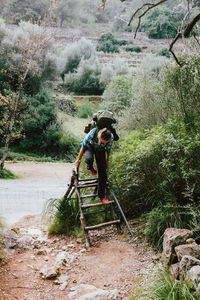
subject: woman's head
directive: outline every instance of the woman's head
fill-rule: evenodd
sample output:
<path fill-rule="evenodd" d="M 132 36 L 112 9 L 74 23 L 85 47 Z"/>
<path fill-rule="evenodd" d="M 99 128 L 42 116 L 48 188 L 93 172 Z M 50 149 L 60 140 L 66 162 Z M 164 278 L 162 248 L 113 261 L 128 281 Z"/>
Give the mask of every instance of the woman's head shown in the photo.
<path fill-rule="evenodd" d="M 112 136 L 111 135 L 110 129 L 109 131 L 107 128 L 104 128 L 99 132 L 98 137 L 99 141 L 104 144 L 106 144 L 110 141 Z"/>

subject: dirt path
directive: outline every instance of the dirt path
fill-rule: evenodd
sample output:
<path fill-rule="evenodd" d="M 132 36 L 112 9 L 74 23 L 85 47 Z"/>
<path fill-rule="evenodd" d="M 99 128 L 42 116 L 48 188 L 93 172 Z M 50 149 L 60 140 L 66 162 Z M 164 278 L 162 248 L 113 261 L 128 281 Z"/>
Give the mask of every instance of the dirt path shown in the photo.
<path fill-rule="evenodd" d="M 136 282 L 144 278 L 154 268 L 155 264 L 153 260 L 154 252 L 145 243 L 142 239 L 138 238 L 135 241 L 131 240 L 126 228 L 125 227 L 123 235 L 118 235 L 115 227 L 110 227 L 97 231 L 92 232 L 91 238 L 92 246 L 89 250 L 85 250 L 84 238 L 71 238 L 63 236 L 48 237 L 39 215 L 33 215 L 24 217 L 12 225 L 12 229 L 22 238 L 30 238 L 29 246 L 25 249 L 16 246 L 12 249 L 9 249 L 7 257 L 3 262 L 0 268 L 0 300 L 12 300 L 16 299 L 23 300 L 66 300 L 70 299 L 81 300 L 86 300 L 129 299 L 130 292 Z M 35 166 L 31 177 L 47 174 L 50 166 L 44 164 Z M 52 279 L 46 279 L 48 271 L 53 267 L 57 273 Z M 134 232 L 137 232 L 139 226 L 136 221 L 129 222 Z M 26 170 L 22 168 L 22 173 L 29 177 L 28 166 Z M 106 293 L 107 290 L 110 294 L 101 297 L 101 292 Z M 67 174 L 65 169 L 62 174 Z M 33 170 L 32 164 L 30 169 Z"/>

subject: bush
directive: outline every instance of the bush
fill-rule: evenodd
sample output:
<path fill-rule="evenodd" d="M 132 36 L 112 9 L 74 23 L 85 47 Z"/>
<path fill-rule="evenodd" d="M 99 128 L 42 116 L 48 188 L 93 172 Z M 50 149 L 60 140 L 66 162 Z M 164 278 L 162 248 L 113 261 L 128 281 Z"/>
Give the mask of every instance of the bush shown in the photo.
<path fill-rule="evenodd" d="M 170 58 L 170 53 L 168 49 L 166 48 L 164 48 L 160 50 L 157 54 L 159 56 L 164 56 L 168 58 Z"/>
<path fill-rule="evenodd" d="M 85 60 L 80 63 L 80 64 L 77 70 L 77 73 L 70 76 L 66 78 L 66 86 L 70 92 L 74 92 L 78 94 L 95 95 L 100 95 L 103 93 L 105 86 L 104 84 L 100 82 L 101 71 L 101 67 L 97 59 L 96 61 Z"/>
<path fill-rule="evenodd" d="M 75 228 L 80 226 L 79 215 L 79 205 L 76 199 L 73 199 L 67 200 L 64 198 L 60 198 L 62 199 L 50 199 L 47 203 L 43 213 L 49 220 L 49 226 L 48 230 L 50 234 L 61 234 L 63 233 L 67 235 L 71 235 L 75 229 Z"/>
<path fill-rule="evenodd" d="M 119 47 L 117 45 L 112 43 L 112 41 L 106 41 L 97 46 L 97 51 L 103 51 L 105 53 L 119 53 L 120 51 L 119 52 Z"/>
<path fill-rule="evenodd" d="M 92 43 L 88 40 L 84 38 L 82 38 L 78 41 L 73 43 L 68 47 L 65 48 L 60 55 L 62 59 L 65 64 L 64 70 L 62 71 L 62 75 L 76 72 L 81 61 L 84 60 L 90 60 L 88 59 L 95 60 L 96 58 L 96 52 L 95 48 Z"/>
<path fill-rule="evenodd" d="M 83 103 L 78 107 L 77 113 L 78 117 L 82 118 L 86 118 L 91 117 L 93 113 L 94 113 L 93 108 L 90 101 L 88 99 L 84 99 Z"/>
<path fill-rule="evenodd" d="M 130 76 L 125 75 L 123 76 L 119 76 L 113 77 L 110 83 L 103 94 L 103 99 L 102 108 L 109 110 L 110 110 L 118 115 L 122 114 L 125 108 L 129 106 L 130 105 L 130 101 L 132 97 L 132 77 Z"/>
<path fill-rule="evenodd" d="M 61 126 L 57 121 L 57 117 L 55 105 L 50 96 L 45 90 L 41 90 L 34 98 L 30 99 L 30 102 L 24 123 L 24 132 L 23 137 L 18 144 L 19 150 L 26 151 L 38 154 L 44 154 L 59 159 L 65 159 L 69 160 L 77 154 L 79 146 L 79 142 L 72 135 L 67 135 L 62 131 Z"/>
<path fill-rule="evenodd" d="M 0 169 L 0 178 L 3 179 L 15 179 L 19 177 L 17 176 L 11 172 L 11 171 L 4 168 L 5 169 Z"/>
<path fill-rule="evenodd" d="M 119 53 L 119 48 L 118 46 L 126 45 L 127 43 L 127 41 L 125 40 L 119 40 L 118 42 L 117 38 L 116 40 L 112 33 L 102 34 L 101 36 L 98 43 L 97 47 L 97 51 L 102 51 L 106 53 L 107 52 L 112 52 Z"/>
<path fill-rule="evenodd" d="M 140 29 L 145 31 L 146 32 L 147 32 L 149 38 L 159 39 L 164 38 L 173 38 L 176 36 L 179 23 L 179 21 L 176 16 L 173 15 L 170 9 L 165 6 L 161 7 L 158 7 L 148 13 L 144 19 Z"/>
<path fill-rule="evenodd" d="M 140 281 L 140 286 L 134 286 L 130 300 L 167 300 L 165 299 L 172 300 L 199 300 L 199 293 L 197 290 L 197 283 L 193 283 L 194 289 L 189 282 L 186 281 L 183 274 L 179 280 L 176 279 L 175 276 L 170 273 L 169 270 L 162 269 L 158 269 L 155 273 L 155 270 L 149 277 L 144 286 Z"/>
<path fill-rule="evenodd" d="M 178 207 L 192 203 L 198 203 L 200 196 L 200 149 L 199 134 L 194 131 L 188 135 L 187 129 L 183 123 L 179 123 L 175 121 L 170 121 L 164 128 L 160 127 L 144 134 L 135 132 L 127 134 L 123 140 L 121 139 L 118 151 L 113 153 L 112 158 L 112 179 L 116 186 L 122 190 L 116 189 L 116 193 L 122 201 L 122 205 L 126 214 L 131 217 L 141 215 L 142 213 L 151 211 L 154 207 L 161 206 L 169 202 L 174 206 Z"/>
<path fill-rule="evenodd" d="M 139 53 L 142 52 L 142 48 L 138 46 L 136 47 L 127 47 L 126 46 L 125 51 L 130 52 L 135 52 Z"/>
<path fill-rule="evenodd" d="M 200 220 L 199 209 L 198 207 L 193 207 L 190 205 L 183 205 L 178 207 L 174 204 L 169 203 L 162 206 L 159 206 L 155 208 L 145 216 L 146 221 L 144 230 L 145 236 L 147 241 L 159 250 L 162 250 L 163 240 L 163 236 L 166 229 L 170 227 L 178 228 L 182 228 L 194 230 L 199 233 L 199 224 L 198 226 Z"/>

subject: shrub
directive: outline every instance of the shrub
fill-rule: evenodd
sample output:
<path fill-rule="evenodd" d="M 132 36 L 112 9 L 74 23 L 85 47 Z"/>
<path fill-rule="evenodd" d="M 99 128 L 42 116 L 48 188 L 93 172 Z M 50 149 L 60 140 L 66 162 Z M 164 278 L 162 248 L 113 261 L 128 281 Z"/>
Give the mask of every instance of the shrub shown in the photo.
<path fill-rule="evenodd" d="M 52 156 L 58 159 L 65 159 L 69 160 L 76 155 L 79 147 L 79 143 L 73 136 L 65 134 L 62 130 L 60 125 L 57 120 L 57 117 L 55 105 L 47 91 L 43 90 L 30 100 L 30 102 L 24 123 L 24 132 L 23 137 L 18 144 L 19 150 L 24 151 L 40 154 L 45 154 L 49 156 Z"/>
<path fill-rule="evenodd" d="M 92 43 L 88 40 L 84 38 L 82 38 L 78 41 L 73 43 L 68 47 L 67 47 L 62 51 L 60 56 L 65 64 L 64 70 L 62 71 L 62 75 L 76 72 L 79 65 L 82 60 L 87 60 L 92 59 L 90 60 L 95 60 L 96 56 L 96 52 L 95 48 Z"/>
<path fill-rule="evenodd" d="M 118 46 L 125 45 L 127 44 L 127 41 L 123 40 L 120 41 L 116 40 L 112 33 L 102 34 L 101 36 L 98 43 L 97 47 L 97 51 L 102 51 L 106 53 L 107 52 L 114 52 L 119 53 L 119 49 Z"/>
<path fill-rule="evenodd" d="M 199 208 L 189 205 L 185 205 L 177 207 L 174 202 L 173 206 L 172 203 L 162 205 L 155 208 L 145 216 L 146 220 L 144 232 L 145 234 L 146 240 L 159 250 L 162 250 L 163 238 L 164 233 L 167 228 L 171 227 L 180 228 L 184 228 L 193 230 L 198 228 L 198 233 L 199 231 L 198 225 L 200 217 L 199 212 Z"/>
<path fill-rule="evenodd" d="M 171 274 L 168 270 L 162 269 L 158 269 L 149 276 L 145 285 L 141 284 L 141 281 L 139 287 L 135 286 L 133 289 L 132 294 L 129 300 L 167 300 L 165 299 L 174 300 L 199 300 L 199 293 L 196 289 L 197 289 L 197 283 L 194 283 L 194 289 L 190 284 L 190 283 L 186 281 L 183 274 L 179 280 L 176 279 L 174 275 Z"/>
<path fill-rule="evenodd" d="M 88 99 L 84 99 L 83 103 L 78 107 L 77 114 L 80 118 L 86 118 L 91 117 L 93 113 L 94 113 L 93 108 L 89 100 Z"/>
<path fill-rule="evenodd" d="M 112 41 L 106 41 L 97 46 L 97 51 L 103 51 L 105 53 L 119 53 L 120 51 L 119 52 L 119 47 L 117 45 L 112 43 Z"/>
<path fill-rule="evenodd" d="M 133 96 L 129 106 L 125 112 L 123 117 L 120 122 L 122 127 L 126 129 L 149 128 L 157 124 L 161 124 L 167 121 L 170 115 L 170 111 L 172 107 L 167 108 L 167 103 L 163 100 L 164 96 L 161 91 L 160 73 L 162 72 L 162 69 L 164 65 L 170 61 L 166 58 L 153 56 L 149 56 L 142 61 L 140 67 L 137 72 L 133 79 Z M 170 95 L 173 97 L 173 94 Z"/>
<path fill-rule="evenodd" d="M 0 65 L 1 73 L 0 78 L 2 83 L 1 88 L 2 92 L 5 87 L 14 90 L 18 90 L 21 81 L 25 74 L 27 74 L 23 83 L 23 91 L 27 94 L 33 94 L 38 92 L 41 86 L 41 83 L 47 80 L 55 79 L 58 69 L 56 50 L 53 44 L 53 40 L 47 33 L 45 29 L 35 24 L 31 24 L 30 22 L 22 22 L 14 29 L 7 29 L 3 32 L 3 36 L 0 42 Z M 4 25 L 0 24 L 1 28 Z"/>
<path fill-rule="evenodd" d="M 113 77 L 110 83 L 103 94 L 103 100 L 102 107 L 106 109 L 110 110 L 118 115 L 122 114 L 124 109 L 130 104 L 130 102 L 132 95 L 132 77 L 130 76 L 125 75 L 123 76 L 119 76 Z"/>
<path fill-rule="evenodd" d="M 192 132 L 188 135 L 187 129 L 182 122 L 170 121 L 164 128 L 160 127 L 156 128 L 150 132 L 145 133 L 128 133 L 120 143 L 118 151 L 113 153 L 112 158 L 112 179 L 116 186 L 121 188 L 120 192 L 116 188 L 116 193 L 122 201 L 122 205 L 126 214 L 132 217 L 150 211 L 155 207 L 163 205 L 170 202 L 174 206 L 180 206 L 192 203 L 198 203 L 200 196 L 200 181 L 199 177 L 200 171 L 200 144 L 197 131 Z"/>
<path fill-rule="evenodd" d="M 112 64 L 103 65 L 101 72 L 100 82 L 101 82 L 106 85 L 108 85 L 112 79 L 114 77 L 120 75 L 129 75 L 130 73 L 130 71 L 127 62 L 118 57 L 116 57 L 113 62 Z"/>
<path fill-rule="evenodd" d="M 16 175 L 11 172 L 11 171 L 4 168 L 5 169 L 0 169 L 0 178 L 3 179 L 15 179 L 18 177 Z M 1 222 L 0 224 L 1 226 Z"/>
<path fill-rule="evenodd" d="M 66 85 L 69 91 L 74 92 L 78 94 L 97 95 L 101 95 L 103 92 L 105 87 L 103 83 L 100 82 L 101 71 L 101 67 L 98 61 L 99 60 L 94 61 L 88 60 L 82 60 L 77 70 L 77 73 L 70 76 L 66 78 Z"/>
<path fill-rule="evenodd" d="M 138 46 L 134 47 L 127 47 L 126 46 L 125 51 L 130 52 L 135 52 L 139 53 L 142 52 L 142 48 Z"/>
<path fill-rule="evenodd" d="M 168 49 L 166 48 L 164 48 L 160 50 L 157 54 L 159 56 L 164 56 L 168 58 L 170 58 L 170 53 Z"/>
<path fill-rule="evenodd" d="M 172 38 L 176 36 L 178 27 L 179 21 L 176 16 L 172 14 L 170 9 L 165 6 L 161 7 L 158 7 L 148 13 L 144 19 L 140 29 L 145 31 L 146 32 L 147 32 L 149 38 L 161 39 L 162 38 Z"/>
<path fill-rule="evenodd" d="M 78 219 L 79 211 L 79 207 L 78 203 L 76 199 L 72 199 L 68 200 L 62 198 L 60 199 L 51 199 L 46 203 L 46 207 L 44 209 L 43 215 L 49 219 L 49 226 L 48 230 L 50 234 L 61 234 L 63 233 L 67 235 L 71 235 L 75 229 L 75 228 L 80 226 L 79 217 Z"/>

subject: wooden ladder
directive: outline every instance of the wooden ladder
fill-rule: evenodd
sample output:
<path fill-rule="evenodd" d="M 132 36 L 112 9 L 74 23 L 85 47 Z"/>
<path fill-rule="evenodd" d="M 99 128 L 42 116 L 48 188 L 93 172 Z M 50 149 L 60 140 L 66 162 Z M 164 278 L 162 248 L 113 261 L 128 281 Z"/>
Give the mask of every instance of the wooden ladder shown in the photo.
<path fill-rule="evenodd" d="M 78 169 L 73 169 L 71 179 L 64 197 L 68 202 L 75 191 L 76 192 L 78 203 L 79 201 L 80 216 L 80 220 L 82 228 L 84 232 L 86 244 L 86 248 L 90 248 L 90 240 L 89 231 L 101 228 L 102 227 L 112 225 L 116 225 L 119 233 L 121 233 L 121 229 L 120 225 L 121 221 L 117 216 L 115 208 L 116 204 L 127 226 L 132 237 L 134 237 L 133 233 L 127 221 L 119 203 L 113 191 L 109 191 L 108 183 L 106 188 L 107 192 L 112 199 L 108 204 L 102 204 L 101 202 L 95 203 L 85 203 L 84 200 L 89 199 L 93 200 L 98 196 L 97 192 L 98 188 L 98 178 L 94 178 L 80 179 Z M 102 207 L 102 205 L 104 209 L 100 211 L 96 211 L 93 213 L 103 212 L 108 213 L 106 212 L 110 209 L 112 220 L 97 224 L 89 226 L 87 226 L 86 221 L 85 215 L 87 215 L 87 209 L 98 207 Z M 81 189 L 90 189 L 94 187 L 94 193 L 85 194 L 81 194 Z"/>

